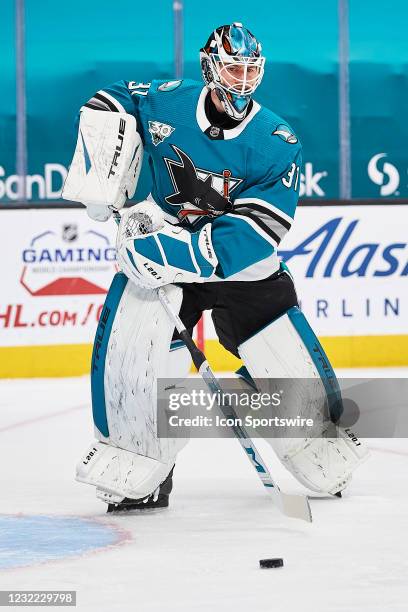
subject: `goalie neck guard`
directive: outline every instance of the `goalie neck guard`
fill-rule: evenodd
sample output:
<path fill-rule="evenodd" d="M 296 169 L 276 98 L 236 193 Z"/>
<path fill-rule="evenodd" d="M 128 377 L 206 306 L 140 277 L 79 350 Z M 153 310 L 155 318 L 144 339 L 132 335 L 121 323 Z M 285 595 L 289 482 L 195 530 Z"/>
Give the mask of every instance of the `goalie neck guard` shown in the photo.
<path fill-rule="evenodd" d="M 203 78 L 208 87 L 215 90 L 219 99 L 223 105 L 225 112 L 234 119 L 241 120 L 245 117 L 252 94 L 261 82 L 264 72 L 265 59 L 261 54 L 261 45 L 248 29 L 236 22 L 231 25 L 220 26 L 212 32 L 206 44 L 200 51 L 200 59 Z"/>

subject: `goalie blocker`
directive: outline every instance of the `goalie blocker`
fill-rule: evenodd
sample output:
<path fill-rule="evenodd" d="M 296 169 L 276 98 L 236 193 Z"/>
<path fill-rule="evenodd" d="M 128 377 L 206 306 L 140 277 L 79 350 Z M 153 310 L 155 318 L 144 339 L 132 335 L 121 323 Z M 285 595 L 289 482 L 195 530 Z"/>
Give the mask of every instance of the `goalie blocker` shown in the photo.
<path fill-rule="evenodd" d="M 135 192 L 143 159 L 143 144 L 137 129 L 136 119 L 131 114 L 97 110 L 81 107 L 76 147 L 71 165 L 61 194 L 64 199 L 83 203 L 87 208 L 88 215 L 95 220 L 105 221 L 112 215 L 112 209 L 119 210 L 124 206 L 127 198 L 132 198 Z"/>

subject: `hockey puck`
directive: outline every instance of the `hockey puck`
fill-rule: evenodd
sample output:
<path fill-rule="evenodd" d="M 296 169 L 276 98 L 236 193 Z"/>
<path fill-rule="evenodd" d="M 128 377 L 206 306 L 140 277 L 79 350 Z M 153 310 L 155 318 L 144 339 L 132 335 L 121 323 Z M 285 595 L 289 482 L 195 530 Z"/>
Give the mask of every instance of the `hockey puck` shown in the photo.
<path fill-rule="evenodd" d="M 283 562 L 283 558 L 272 558 L 270 559 L 263 559 L 259 561 L 260 568 L 276 568 L 283 567 L 284 563 Z"/>

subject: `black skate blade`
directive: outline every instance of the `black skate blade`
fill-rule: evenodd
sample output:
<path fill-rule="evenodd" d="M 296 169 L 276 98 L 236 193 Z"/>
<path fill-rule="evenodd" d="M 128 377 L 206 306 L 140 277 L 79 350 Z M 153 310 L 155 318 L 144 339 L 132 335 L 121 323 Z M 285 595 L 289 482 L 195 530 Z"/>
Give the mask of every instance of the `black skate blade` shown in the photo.
<path fill-rule="evenodd" d="M 164 495 L 159 495 L 159 498 L 155 501 L 149 499 L 145 504 L 143 501 L 129 500 L 125 500 L 118 504 L 108 504 L 107 513 L 120 513 L 125 514 L 131 512 L 143 512 L 157 510 L 163 510 L 169 506 L 169 501 L 168 496 Z"/>
<path fill-rule="evenodd" d="M 163 483 L 160 486 L 157 498 L 153 499 L 153 494 L 145 501 L 142 499 L 137 499 L 125 498 L 118 504 L 109 503 L 108 506 L 107 513 L 123 513 L 121 514 L 132 512 L 138 513 L 139 512 L 148 512 L 156 510 L 161 510 L 167 508 L 169 505 L 169 496 L 172 490 L 172 477 L 174 469 L 174 465 L 173 467 Z"/>
<path fill-rule="evenodd" d="M 111 510 L 108 505 L 107 513 L 114 515 L 123 516 L 135 516 L 139 515 L 139 516 L 143 515 L 161 513 L 167 510 L 167 507 L 153 507 L 143 508 L 139 506 L 130 508 L 119 508 L 115 507 Z"/>

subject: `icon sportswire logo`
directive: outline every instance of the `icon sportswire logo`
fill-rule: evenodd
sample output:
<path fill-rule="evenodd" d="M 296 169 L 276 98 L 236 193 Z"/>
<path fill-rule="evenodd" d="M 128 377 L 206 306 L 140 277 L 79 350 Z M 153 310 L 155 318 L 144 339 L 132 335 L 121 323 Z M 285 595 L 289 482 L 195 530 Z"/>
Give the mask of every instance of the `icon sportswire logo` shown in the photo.
<path fill-rule="evenodd" d="M 380 160 L 387 157 L 387 153 L 380 153 L 373 156 L 370 160 L 367 168 L 369 177 L 375 184 L 380 186 L 380 196 L 387 196 L 394 195 L 399 186 L 400 178 L 397 168 L 389 162 L 385 161 L 381 164 L 379 164 Z"/>

